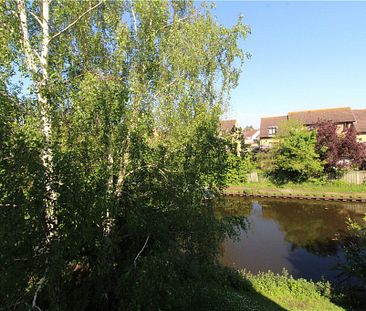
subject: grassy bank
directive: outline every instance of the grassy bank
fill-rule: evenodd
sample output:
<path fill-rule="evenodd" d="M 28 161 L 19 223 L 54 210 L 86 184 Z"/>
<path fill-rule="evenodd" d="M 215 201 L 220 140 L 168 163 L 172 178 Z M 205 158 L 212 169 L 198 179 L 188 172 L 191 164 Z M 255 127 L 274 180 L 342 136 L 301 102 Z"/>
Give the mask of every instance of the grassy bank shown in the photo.
<path fill-rule="evenodd" d="M 325 282 L 314 282 L 301 279 L 294 280 L 285 270 L 282 274 L 275 274 L 270 272 L 253 275 L 249 273 L 241 272 L 243 278 L 251 284 L 251 290 L 242 295 L 241 300 L 249 310 L 264 310 L 268 311 L 281 310 L 290 310 L 327 311 L 346 310 L 332 303 L 330 298 L 331 292 L 330 284 Z"/>
<path fill-rule="evenodd" d="M 357 185 L 355 184 L 349 184 L 341 181 L 331 182 L 324 184 L 305 183 L 297 184 L 290 183 L 282 185 L 277 185 L 267 181 L 264 181 L 255 183 L 254 182 L 237 185 L 230 185 L 225 189 L 225 193 L 242 193 L 244 192 L 250 194 L 282 194 L 305 195 L 315 195 L 320 197 L 324 196 L 333 197 L 358 198 L 366 198 L 366 184 Z"/>

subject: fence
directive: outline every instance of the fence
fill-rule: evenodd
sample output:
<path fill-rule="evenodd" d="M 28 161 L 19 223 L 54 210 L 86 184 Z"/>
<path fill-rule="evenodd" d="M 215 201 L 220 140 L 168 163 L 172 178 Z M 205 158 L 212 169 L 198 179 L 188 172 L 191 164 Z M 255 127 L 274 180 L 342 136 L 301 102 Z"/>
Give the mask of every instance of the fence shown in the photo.
<path fill-rule="evenodd" d="M 328 177 L 332 180 L 342 180 L 349 183 L 356 184 L 361 184 L 366 182 L 366 171 L 348 171 L 341 176 L 337 178 L 332 177 Z M 265 180 L 265 177 L 261 174 L 256 173 L 258 172 L 252 172 L 248 174 L 247 175 L 247 181 L 250 182 L 259 182 Z"/>
<path fill-rule="evenodd" d="M 252 172 L 248 174 L 247 175 L 247 181 L 250 182 L 259 182 L 259 177 L 257 172 Z"/>
<path fill-rule="evenodd" d="M 357 184 L 361 184 L 365 182 L 366 180 L 366 171 L 349 171 L 345 173 L 338 179 L 345 181 L 349 183 Z"/>

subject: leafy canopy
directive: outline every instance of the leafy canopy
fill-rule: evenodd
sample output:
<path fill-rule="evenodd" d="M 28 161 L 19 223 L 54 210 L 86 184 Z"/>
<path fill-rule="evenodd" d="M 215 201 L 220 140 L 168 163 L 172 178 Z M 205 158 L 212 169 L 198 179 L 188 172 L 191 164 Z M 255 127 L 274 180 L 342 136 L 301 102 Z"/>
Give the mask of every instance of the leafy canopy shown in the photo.
<path fill-rule="evenodd" d="M 321 176 L 323 169 L 322 163 L 316 150 L 316 132 L 308 129 L 295 121 L 290 121 L 280 125 L 281 130 L 279 133 L 279 141 L 274 148 L 274 159 L 270 174 L 278 183 L 283 183 L 291 181 L 296 182 L 301 182 Z"/>
<path fill-rule="evenodd" d="M 325 171 L 332 172 L 352 167 L 359 167 L 366 155 L 366 150 L 365 146 L 357 141 L 357 133 L 354 126 L 349 127 L 340 132 L 339 131 L 336 124 L 328 120 L 320 120 L 315 126 L 317 133 L 317 143 L 316 148 L 322 160 L 325 161 Z"/>
<path fill-rule="evenodd" d="M 207 191 L 219 190 L 225 183 L 226 143 L 218 136 L 217 125 L 231 89 L 237 85 L 240 66 L 246 56 L 237 43 L 250 32 L 240 19 L 231 29 L 220 25 L 207 6 L 196 8 L 192 1 L 73 1 L 37 1 L 7 0 L 0 5 L 0 72 L 2 80 L 0 98 L 0 223 L 0 263 L 2 274 L 0 282 L 0 304 L 6 308 L 62 310 L 182 309 L 191 304 L 198 309 L 211 303 L 219 310 L 229 305 L 224 302 L 231 287 L 229 279 L 218 266 L 217 253 L 220 243 L 231 226 L 230 221 L 215 219 Z M 20 92 L 22 80 L 29 84 L 29 92 Z M 48 27 L 44 26 L 48 8 Z M 27 26 L 28 36 L 23 33 Z"/>

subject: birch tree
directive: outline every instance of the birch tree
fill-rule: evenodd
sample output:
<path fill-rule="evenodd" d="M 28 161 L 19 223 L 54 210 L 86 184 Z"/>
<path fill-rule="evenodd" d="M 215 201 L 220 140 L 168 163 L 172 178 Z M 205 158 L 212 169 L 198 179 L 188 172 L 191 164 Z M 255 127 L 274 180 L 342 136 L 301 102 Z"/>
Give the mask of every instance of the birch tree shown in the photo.
<path fill-rule="evenodd" d="M 51 236 L 55 233 L 57 221 L 54 210 L 57 198 L 57 192 L 54 184 L 58 181 L 54 179 L 53 171 L 54 163 L 52 147 L 52 108 L 47 93 L 47 87 L 49 83 L 50 77 L 54 70 L 51 69 L 49 63 L 49 53 L 52 48 L 52 44 L 59 36 L 63 36 L 85 16 L 99 6 L 104 2 L 90 3 L 89 7 L 75 17 L 73 21 L 66 25 L 66 20 L 59 29 L 55 29 L 50 33 L 50 25 L 56 26 L 54 20 L 54 16 L 50 16 L 50 0 L 32 1 L 17 0 L 13 1 L 5 1 L 3 11 L 4 14 L 14 14 L 14 19 L 8 18 L 7 21 L 12 23 L 6 24 L 4 21 L 3 32 L 7 28 L 17 34 L 8 41 L 10 47 L 14 49 L 19 49 L 17 55 L 19 62 L 13 62 L 13 64 L 19 65 L 22 73 L 30 79 L 39 104 L 41 131 L 44 138 L 44 147 L 42 148 L 41 159 L 47 175 L 45 205 L 46 219 L 49 226 L 49 235 Z M 11 39 L 16 40 L 12 43 Z"/>
<path fill-rule="evenodd" d="M 25 146 L 33 156 L 36 150 L 45 175 L 25 172 L 30 176 L 26 187 L 19 187 L 22 197 L 19 206 L 26 203 L 27 209 L 18 212 L 25 224 L 13 238 L 22 245 L 27 245 L 22 234 L 29 231 L 31 250 L 20 259 L 35 263 L 28 269 L 21 269 L 12 283 L 17 289 L 3 299 L 4 305 L 11 305 L 18 299 L 22 304 L 35 308 L 80 310 L 93 308 L 118 309 L 118 305 L 134 309 L 163 309 L 169 298 L 160 293 L 142 299 L 139 295 L 149 295 L 141 284 L 148 286 L 150 277 L 158 289 L 162 282 L 178 282 L 170 275 L 179 275 L 179 261 L 187 270 L 190 262 L 198 262 L 200 266 L 215 264 L 219 241 L 224 235 L 225 224 L 216 222 L 207 203 L 206 189 L 218 189 L 223 186 L 225 163 L 225 144 L 217 135 L 218 118 L 226 105 L 232 88 L 237 85 L 241 65 L 246 56 L 237 43 L 250 32 L 241 19 L 231 28 L 223 27 L 211 13 L 211 7 L 196 8 L 192 1 L 134 1 L 110 0 L 106 1 L 6 0 L 1 6 L 1 68 L 8 94 L 25 80 L 31 85 L 29 93 L 18 93 L 15 101 L 25 117 L 13 120 L 24 136 Z M 42 222 L 49 224 L 46 235 L 48 254 L 40 252 Z M 44 219 L 30 209 L 37 204 L 39 192 L 43 200 Z M 164 281 L 154 276 L 155 271 L 163 271 L 166 262 L 172 271 Z M 20 194 L 7 196 L 0 192 L 0 204 Z M 11 253 L 3 266 L 8 268 L 15 255 Z M 40 142 L 33 143 L 32 136 L 41 137 Z M 15 157 L 16 152 L 7 152 L 6 157 Z M 61 299 L 68 294 L 71 299 Z M 22 106 L 30 106 L 30 112 Z"/>

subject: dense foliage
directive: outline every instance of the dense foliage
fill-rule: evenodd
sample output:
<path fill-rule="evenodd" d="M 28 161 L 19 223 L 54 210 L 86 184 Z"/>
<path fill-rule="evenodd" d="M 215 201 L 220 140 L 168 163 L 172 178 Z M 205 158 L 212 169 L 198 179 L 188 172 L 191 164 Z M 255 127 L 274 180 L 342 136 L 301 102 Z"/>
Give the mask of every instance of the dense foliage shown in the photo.
<path fill-rule="evenodd" d="M 247 176 L 252 170 L 254 166 L 250 157 L 249 154 L 241 156 L 238 156 L 232 153 L 228 153 L 227 164 L 227 169 L 226 184 L 239 184 L 243 183 L 247 181 Z"/>
<path fill-rule="evenodd" d="M 316 141 L 316 131 L 310 131 L 305 127 L 299 124 L 284 124 L 282 127 L 282 133 L 280 133 L 280 139 L 272 151 L 274 158 L 270 173 L 273 179 L 279 183 L 283 183 L 291 181 L 296 182 L 303 182 L 313 178 L 317 178 L 322 174 L 323 168 L 322 163 L 315 149 Z"/>
<path fill-rule="evenodd" d="M 247 181 L 247 174 L 253 171 L 254 165 L 250 151 L 248 147 L 245 143 L 245 139 L 244 137 L 242 128 L 238 127 L 234 127 L 230 132 L 226 133 L 220 133 L 226 142 L 227 160 L 227 165 L 226 184 L 239 184 Z"/>
<path fill-rule="evenodd" d="M 310 129 L 302 125 L 295 119 L 280 123 L 279 130 L 274 148 L 260 152 L 256 157 L 258 162 L 258 167 L 268 174 L 275 182 L 280 183 L 292 182 L 301 183 L 306 181 L 323 182 L 328 178 L 336 178 L 346 170 L 352 168 L 356 169 L 360 168 L 366 157 L 366 146 L 357 141 L 357 133 L 355 127 L 351 126 L 340 132 L 336 124 L 331 121 L 319 121 L 314 127 L 314 129 Z"/>
<path fill-rule="evenodd" d="M 301 279 L 295 279 L 284 269 L 281 274 L 275 274 L 269 271 L 265 273 L 263 272 L 254 275 L 244 272 L 241 273 L 247 277 L 253 285 L 254 288 L 260 293 L 262 293 L 272 301 L 277 303 L 282 309 L 280 310 L 316 310 L 339 311 L 346 310 L 329 302 L 333 292 L 329 282 L 322 281 L 314 282 L 310 280 Z M 272 310 L 272 308 L 268 307 L 267 308 L 263 308 L 263 310 Z M 279 308 L 274 308 L 274 310 L 279 310 Z"/>
<path fill-rule="evenodd" d="M 240 20 L 231 28 L 222 27 L 211 14 L 209 6 L 196 9 L 191 1 L 37 1 L 7 0 L 0 5 L 0 73 L 2 82 L 0 92 L 0 268 L 0 304 L 3 308 L 23 310 L 33 309 L 52 310 L 181 309 L 189 307 L 199 309 L 209 305 L 211 310 L 231 309 L 225 294 L 234 286 L 229 272 L 218 267 L 217 254 L 219 243 L 231 226 L 228 219 L 217 220 L 213 215 L 210 196 L 225 184 L 226 153 L 227 143 L 217 133 L 218 119 L 230 90 L 236 85 L 240 69 L 236 66 L 246 57 L 238 45 L 238 40 L 246 37 L 249 30 Z"/>
<path fill-rule="evenodd" d="M 316 149 L 325 164 L 325 170 L 328 172 L 335 172 L 345 168 L 354 167 L 358 167 L 366 156 L 364 144 L 357 142 L 357 133 L 353 125 L 346 129 L 341 133 L 337 133 L 337 125 L 331 121 L 327 120 L 320 120 L 315 126 L 317 133 L 317 140 Z"/>

